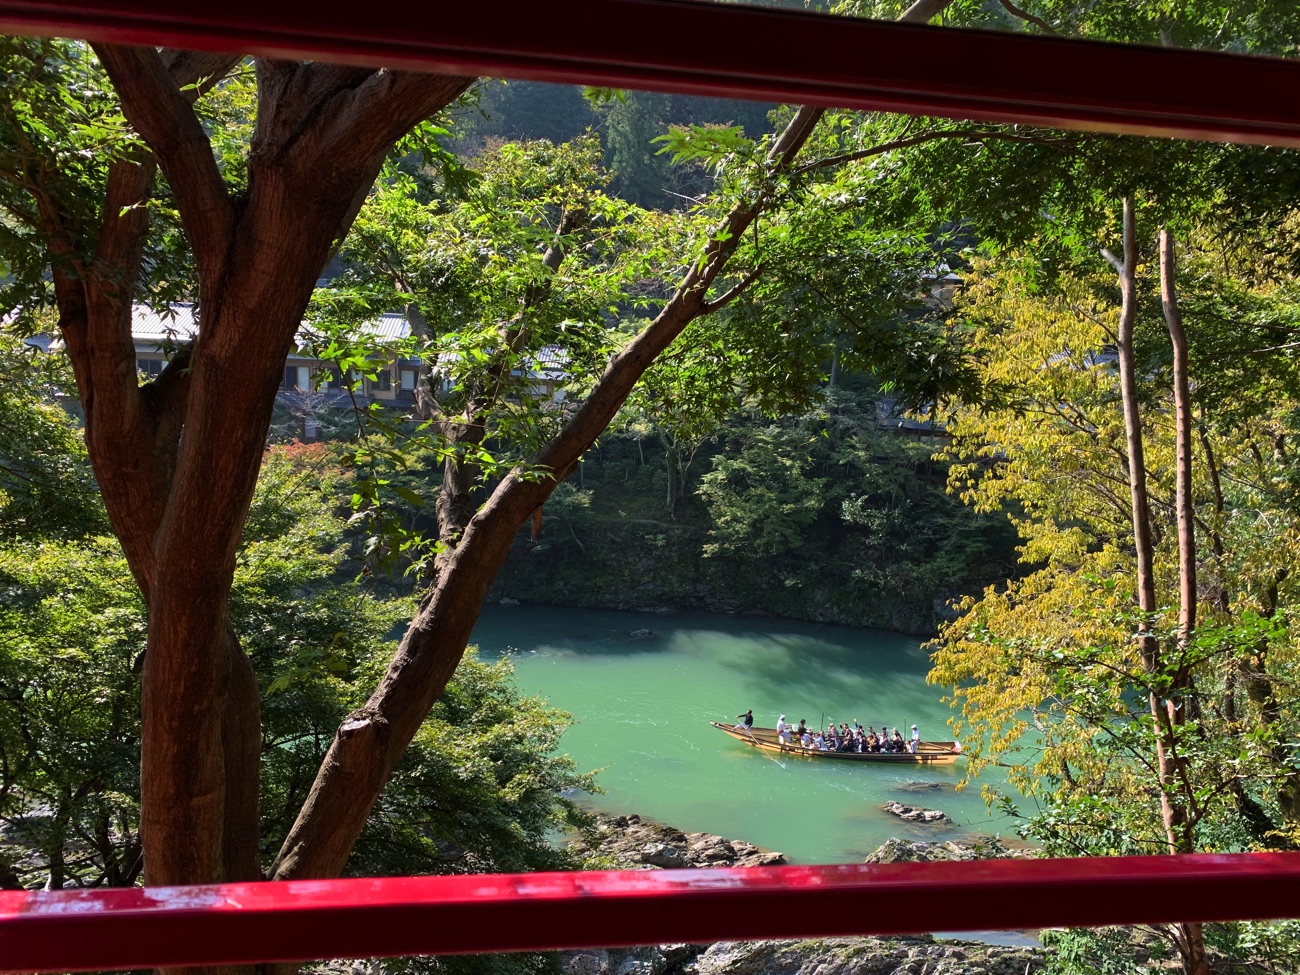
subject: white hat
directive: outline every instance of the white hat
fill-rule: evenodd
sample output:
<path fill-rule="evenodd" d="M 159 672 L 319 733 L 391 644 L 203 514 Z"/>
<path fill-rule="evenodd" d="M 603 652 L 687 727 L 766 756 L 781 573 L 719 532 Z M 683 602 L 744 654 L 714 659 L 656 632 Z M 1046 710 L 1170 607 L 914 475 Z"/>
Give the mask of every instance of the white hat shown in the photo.
<path fill-rule="evenodd" d="M 915 730 L 919 727 L 915 724 L 911 726 L 913 730 Z"/>
<path fill-rule="evenodd" d="M 784 720 L 785 719 L 785 715 L 783 714 L 780 715 L 780 720 Z"/>

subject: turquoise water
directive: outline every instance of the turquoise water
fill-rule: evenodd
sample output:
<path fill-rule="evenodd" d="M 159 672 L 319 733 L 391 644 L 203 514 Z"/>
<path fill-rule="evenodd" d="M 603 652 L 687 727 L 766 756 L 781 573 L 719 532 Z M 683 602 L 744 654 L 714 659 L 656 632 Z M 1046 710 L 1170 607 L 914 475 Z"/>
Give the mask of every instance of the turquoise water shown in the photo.
<path fill-rule="evenodd" d="M 1010 822 L 987 811 L 974 785 L 959 794 L 953 788 L 964 774 L 964 760 L 947 767 L 906 767 L 777 758 L 733 740 L 708 725 L 753 708 L 757 726 L 773 727 L 779 714 L 817 726 L 823 718 L 907 730 L 915 722 L 926 739 L 949 739 L 941 688 L 924 683 L 929 660 L 915 639 L 883 632 L 767 619 L 747 619 L 699 614 L 646 614 L 545 607 L 487 607 L 473 635 L 485 660 L 510 651 L 520 688 L 572 713 L 576 721 L 563 743 L 584 770 L 597 768 L 605 794 L 592 800 L 596 808 L 616 813 L 635 812 L 690 832 L 703 831 L 752 842 L 802 863 L 856 863 L 891 835 L 912 839 L 950 839 L 974 833 L 1010 833 Z M 891 799 L 942 809 L 954 819 L 953 827 L 915 827 L 883 812 L 879 806 Z M 908 793 L 901 787 L 918 782 L 937 784 L 940 790 Z M 654 636 L 634 639 L 631 632 L 649 628 Z"/>

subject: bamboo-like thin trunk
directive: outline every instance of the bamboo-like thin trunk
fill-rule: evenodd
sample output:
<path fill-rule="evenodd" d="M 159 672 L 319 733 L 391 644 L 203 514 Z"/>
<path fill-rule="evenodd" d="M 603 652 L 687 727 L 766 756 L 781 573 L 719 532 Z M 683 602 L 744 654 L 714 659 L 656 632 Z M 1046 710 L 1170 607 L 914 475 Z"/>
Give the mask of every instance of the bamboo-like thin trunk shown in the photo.
<path fill-rule="evenodd" d="M 1176 517 L 1179 554 L 1179 618 L 1178 641 L 1181 658 L 1164 705 L 1170 731 L 1174 732 L 1187 722 L 1188 699 L 1193 691 L 1187 652 L 1195 631 L 1197 610 L 1197 576 L 1193 497 L 1192 492 L 1193 432 L 1187 338 L 1179 307 L 1175 282 L 1175 248 L 1172 234 L 1165 226 L 1160 233 L 1160 278 L 1162 309 L 1171 341 L 1175 422 L 1175 445 Z M 1210 975 L 1202 927 L 1199 923 L 1179 924 L 1179 941 L 1184 971 L 1189 975 Z M 1194 820 L 1183 807 L 1179 824 L 1166 818 L 1166 826 L 1171 832 L 1178 828 L 1177 852 L 1190 853 L 1195 851 Z M 1186 760 L 1178 754 L 1176 738 L 1168 744 L 1170 772 L 1184 773 Z"/>
<path fill-rule="evenodd" d="M 1162 307 L 1172 345 L 1173 389 L 1176 432 L 1175 436 L 1176 448 L 1176 517 L 1179 554 L 1179 643 L 1185 648 L 1192 636 L 1196 623 L 1197 599 L 1197 573 L 1192 490 L 1193 436 L 1187 338 L 1179 307 L 1175 283 L 1175 257 L 1174 240 L 1167 227 L 1161 229 L 1160 236 L 1160 271 Z"/>

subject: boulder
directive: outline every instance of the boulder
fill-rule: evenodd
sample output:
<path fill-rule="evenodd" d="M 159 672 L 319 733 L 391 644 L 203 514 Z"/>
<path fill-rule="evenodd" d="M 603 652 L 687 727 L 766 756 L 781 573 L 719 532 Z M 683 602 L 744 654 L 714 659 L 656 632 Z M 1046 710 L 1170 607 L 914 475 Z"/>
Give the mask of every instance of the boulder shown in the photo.
<path fill-rule="evenodd" d="M 912 842 L 893 837 L 868 856 L 864 863 L 874 863 L 957 861 L 1003 858 L 1031 858 L 1037 855 L 1035 850 L 1027 848 L 1009 848 L 996 836 L 978 837 L 972 842 L 949 841 L 945 842 Z"/>
<path fill-rule="evenodd" d="M 889 939 L 865 937 L 816 939 L 796 942 L 767 941 L 713 944 L 697 958 L 692 968 L 697 975 L 923 975 L 1032 975 L 1046 967 L 1043 949 L 990 946 L 971 943 L 937 942 L 927 936 Z"/>
<path fill-rule="evenodd" d="M 692 866 L 681 849 L 661 843 L 652 843 L 645 846 L 642 850 L 639 858 L 642 863 L 666 869 L 683 869 Z"/>
<path fill-rule="evenodd" d="M 718 835 L 695 833 L 686 835 L 689 843 L 686 854 L 692 865 L 714 866 L 732 862 L 737 858 L 737 852 L 731 843 Z"/>
<path fill-rule="evenodd" d="M 584 949 L 584 950 L 566 953 L 562 959 L 562 970 L 568 975 L 607 975 L 609 961 L 608 952 L 603 949 Z"/>
<path fill-rule="evenodd" d="M 782 854 L 762 850 L 756 846 L 705 833 L 686 834 L 672 827 L 642 820 L 638 815 L 611 816 L 596 814 L 596 832 L 598 839 L 593 845 L 590 840 L 578 844 L 579 849 L 609 857 L 621 868 L 636 869 L 737 866 L 763 866 L 786 863 Z"/>
<path fill-rule="evenodd" d="M 944 812 L 912 806 L 895 801 L 888 801 L 883 806 L 884 811 L 910 822 L 931 824 L 952 822 Z"/>
<path fill-rule="evenodd" d="M 782 853 L 776 852 L 760 852 L 739 857 L 733 865 L 741 867 L 786 865 L 787 861 Z"/>

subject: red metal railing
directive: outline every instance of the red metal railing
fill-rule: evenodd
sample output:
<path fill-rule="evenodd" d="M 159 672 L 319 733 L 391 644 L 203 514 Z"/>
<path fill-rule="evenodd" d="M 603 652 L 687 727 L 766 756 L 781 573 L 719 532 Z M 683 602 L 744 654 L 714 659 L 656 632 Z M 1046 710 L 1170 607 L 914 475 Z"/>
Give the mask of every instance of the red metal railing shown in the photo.
<path fill-rule="evenodd" d="M 425 954 L 437 954 L 727 940 L 1148 923 L 1264 919 L 1300 913 L 1300 853 L 1241 854 L 1063 860 L 1008 860 L 947 863 L 387 878 L 104 890 L 0 892 L 0 972 L 42 972 Z"/>
<path fill-rule="evenodd" d="M 1162 48 L 1150 48 L 1003 32 L 970 31 L 854 19 L 736 4 L 673 2 L 669 0 L 567 0 L 560 5 L 523 0 L 430 4 L 403 10 L 401 17 L 377 17 L 367 5 L 267 3 L 253 0 L 206 4 L 151 0 L 0 0 L 0 31 L 400 67 L 448 73 L 483 74 L 557 82 L 621 86 L 1118 132 L 1300 146 L 1300 115 L 1294 93 L 1300 90 L 1300 61 Z"/>

